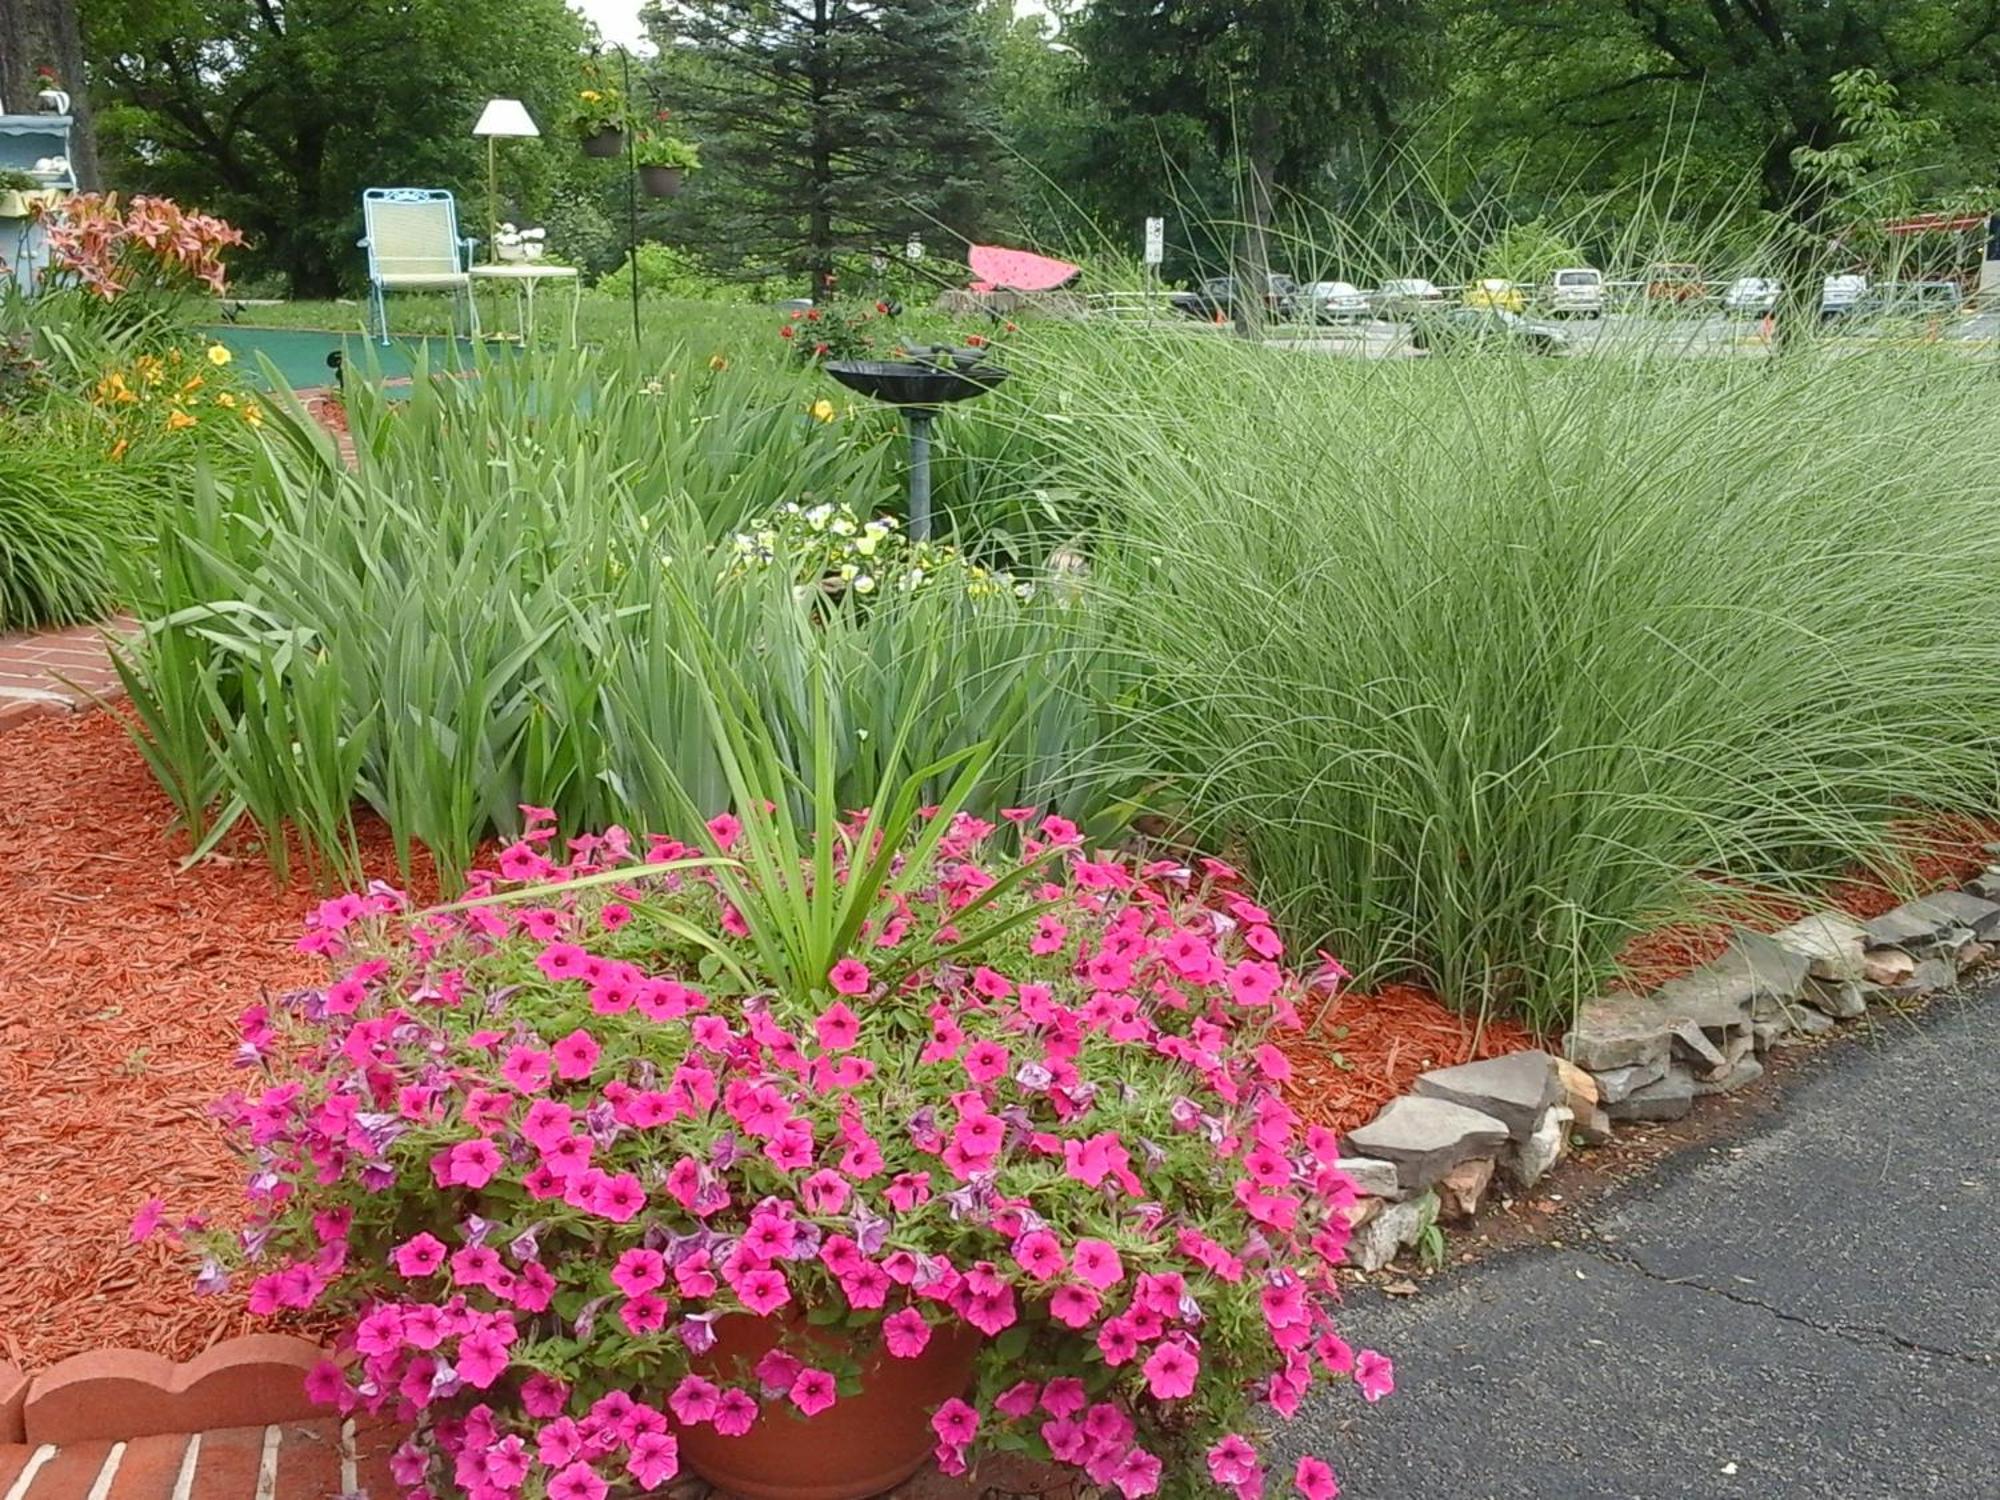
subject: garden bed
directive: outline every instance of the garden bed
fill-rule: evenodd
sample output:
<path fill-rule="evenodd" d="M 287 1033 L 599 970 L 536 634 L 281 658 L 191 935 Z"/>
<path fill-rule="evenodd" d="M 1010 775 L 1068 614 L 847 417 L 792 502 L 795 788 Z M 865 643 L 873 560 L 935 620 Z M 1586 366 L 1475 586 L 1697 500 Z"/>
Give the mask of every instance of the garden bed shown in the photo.
<path fill-rule="evenodd" d="M 313 981 L 317 964 L 292 949 L 314 895 L 303 886 L 278 890 L 262 857 L 222 858 L 182 871 L 185 841 L 164 831 L 172 812 L 113 713 L 44 717 L 0 737 L 0 839 L 11 852 L 0 893 L 10 917 L 0 935 L 0 1078 L 14 1127 L 0 1171 L 0 1192 L 26 1208 L 0 1227 L 0 1255 L 11 1268 L 0 1288 L 0 1354 L 31 1370 L 85 1349 L 121 1344 L 184 1359 L 229 1335 L 271 1326 L 248 1316 L 239 1293 L 195 1297 L 185 1260 L 163 1240 L 131 1243 L 132 1216 L 154 1195 L 183 1212 L 204 1204 L 222 1222 L 236 1214 L 242 1173 L 208 1114 L 211 1100 L 249 1083 L 234 1064 L 239 1013 L 266 994 Z M 1491 1020 L 1481 1029 L 1410 986 L 1386 986 L 1378 996 L 1343 995 L 1330 1006 L 1320 1032 L 1293 1042 L 1292 1102 L 1310 1119 L 1344 1129 L 1363 1122 L 1422 1071 L 1533 1045 L 1520 1026 Z M 394 874 L 386 838 L 377 831 L 367 852 L 371 873 Z"/>

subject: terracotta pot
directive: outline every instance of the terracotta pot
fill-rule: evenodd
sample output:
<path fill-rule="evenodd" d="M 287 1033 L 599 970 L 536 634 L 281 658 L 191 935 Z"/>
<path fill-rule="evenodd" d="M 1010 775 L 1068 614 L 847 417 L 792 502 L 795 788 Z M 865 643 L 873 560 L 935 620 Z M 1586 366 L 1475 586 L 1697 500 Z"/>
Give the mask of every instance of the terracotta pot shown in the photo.
<path fill-rule="evenodd" d="M 640 184 L 648 195 L 654 197 L 669 197 L 678 195 L 682 189 L 684 181 L 684 168 L 655 165 L 642 165 L 639 169 Z"/>
<path fill-rule="evenodd" d="M 581 146 L 585 155 L 597 158 L 615 158 L 623 153 L 625 136 L 622 130 L 614 128 L 606 128 L 581 137 Z"/>
<path fill-rule="evenodd" d="M 937 1442 L 929 1421 L 937 1406 L 966 1390 L 981 1340 L 975 1330 L 955 1324 L 934 1330 L 928 1346 L 917 1359 L 898 1359 L 881 1350 L 861 1370 L 861 1392 L 808 1419 L 800 1416 L 782 1396 L 765 1404 L 755 1425 L 742 1437 L 724 1437 L 708 1424 L 677 1431 L 682 1461 L 717 1489 L 745 1500 L 859 1500 L 886 1492 L 921 1468 Z M 783 1338 L 804 1359 L 800 1341 L 820 1341 L 836 1347 L 850 1336 L 843 1331 L 811 1328 L 802 1323 L 737 1315 L 716 1324 L 717 1342 L 707 1362 L 716 1376 L 740 1382 L 749 1379 L 749 1368 Z"/>

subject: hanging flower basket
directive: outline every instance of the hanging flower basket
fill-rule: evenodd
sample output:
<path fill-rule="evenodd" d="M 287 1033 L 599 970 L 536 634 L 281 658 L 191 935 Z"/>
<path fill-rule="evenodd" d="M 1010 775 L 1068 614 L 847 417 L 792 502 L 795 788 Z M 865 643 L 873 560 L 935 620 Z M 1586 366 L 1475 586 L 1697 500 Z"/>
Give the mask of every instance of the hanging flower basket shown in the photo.
<path fill-rule="evenodd" d="M 582 149 L 587 156 L 603 159 L 615 158 L 625 151 L 625 133 L 621 128 L 610 127 L 597 130 L 581 137 Z"/>
<path fill-rule="evenodd" d="M 643 165 L 638 168 L 641 186 L 648 196 L 658 198 L 677 196 L 683 189 L 685 178 L 685 168 L 651 165 Z"/>

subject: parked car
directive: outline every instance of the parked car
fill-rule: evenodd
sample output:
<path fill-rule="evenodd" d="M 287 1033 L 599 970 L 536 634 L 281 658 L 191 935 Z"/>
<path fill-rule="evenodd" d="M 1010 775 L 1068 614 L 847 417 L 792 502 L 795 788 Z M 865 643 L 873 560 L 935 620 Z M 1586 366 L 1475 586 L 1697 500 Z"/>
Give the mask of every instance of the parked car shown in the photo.
<path fill-rule="evenodd" d="M 1498 309 L 1517 314 L 1524 312 L 1526 307 L 1526 294 L 1510 280 L 1489 277 L 1479 279 L 1464 292 L 1463 305 L 1471 308 Z"/>
<path fill-rule="evenodd" d="M 1309 317 L 1314 321 L 1325 323 L 1369 317 L 1370 307 L 1367 296 L 1351 283 L 1335 280 L 1311 283 L 1305 290 L 1304 301 Z"/>
<path fill-rule="evenodd" d="M 1699 266 L 1690 263 L 1659 262 L 1649 266 L 1645 272 L 1646 293 L 1648 300 L 1678 303 L 1700 301 L 1707 296 L 1707 288 Z"/>
<path fill-rule="evenodd" d="M 1207 320 L 1230 319 L 1235 315 L 1238 279 L 1230 275 L 1205 279 L 1195 291 L 1171 293 L 1170 303 L 1178 311 Z M 1289 318 L 1295 315 L 1300 305 L 1300 287 L 1290 276 L 1274 273 L 1266 277 L 1264 309 L 1268 316 Z"/>
<path fill-rule="evenodd" d="M 1512 348 L 1543 355 L 1560 355 L 1569 349 L 1571 340 L 1569 332 L 1552 324 L 1530 320 L 1503 308 L 1462 307 L 1421 309 L 1409 317 L 1409 341 L 1411 346 L 1434 356 Z"/>
<path fill-rule="evenodd" d="M 1378 310 L 1394 314 L 1441 302 L 1444 295 L 1435 284 L 1425 278 L 1398 278 L 1384 281 L 1374 296 Z"/>
<path fill-rule="evenodd" d="M 1723 305 L 1725 312 L 1737 315 L 1751 315 L 1760 316 L 1774 310 L 1782 293 L 1782 282 L 1777 278 L 1761 276 L 1745 276 L 1733 280 L 1724 292 Z"/>
<path fill-rule="evenodd" d="M 1885 283 L 1868 288 L 1847 312 L 1849 317 L 1904 317 L 1953 316 L 1963 310 L 1964 294 L 1957 282 L 1938 280 L 1900 283 Z"/>
<path fill-rule="evenodd" d="M 1556 270 L 1552 276 L 1547 297 L 1549 310 L 1557 315 L 1596 317 L 1603 313 L 1605 298 L 1603 273 L 1595 268 L 1577 267 Z"/>
<path fill-rule="evenodd" d="M 1826 275 L 1823 285 L 1819 311 L 1823 318 L 1838 317 L 1850 311 L 1867 292 L 1869 284 L 1866 276 L 1857 274 Z"/>

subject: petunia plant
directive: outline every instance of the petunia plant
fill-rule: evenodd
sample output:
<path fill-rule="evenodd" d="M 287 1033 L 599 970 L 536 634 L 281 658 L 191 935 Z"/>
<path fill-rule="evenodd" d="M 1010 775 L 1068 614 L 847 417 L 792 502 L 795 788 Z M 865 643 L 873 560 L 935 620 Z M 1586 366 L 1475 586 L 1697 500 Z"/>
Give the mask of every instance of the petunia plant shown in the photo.
<path fill-rule="evenodd" d="M 678 1473 L 680 1435 L 705 1424 L 732 1435 L 839 1408 L 875 1362 L 918 1358 L 937 1339 L 978 1344 L 972 1378 L 931 1413 L 938 1464 L 959 1473 L 985 1448 L 1067 1464 L 1124 1495 L 1265 1490 L 1265 1421 L 1292 1417 L 1316 1377 L 1349 1378 L 1370 1401 L 1391 1387 L 1388 1361 L 1344 1343 L 1331 1318 L 1353 1189 L 1336 1168 L 1336 1137 L 1299 1124 L 1278 1093 L 1288 1066 L 1272 1035 L 1296 1023 L 1300 990 L 1267 915 L 1220 862 L 1139 861 L 1089 848 L 1074 824 L 1022 807 L 989 824 L 962 810 L 982 755 L 912 771 L 867 811 L 838 816 L 822 797 L 767 775 L 761 743 L 718 692 L 737 804 L 686 841 L 608 831 L 563 842 L 543 809 L 456 906 L 421 912 L 381 884 L 321 904 L 300 946 L 329 964 L 326 984 L 245 1014 L 243 1060 L 277 1076 L 223 1111 L 251 1157 L 249 1227 L 210 1246 L 209 1285 L 240 1265 L 254 1310 L 307 1312 L 338 1324 L 337 1354 L 310 1381 L 328 1405 L 392 1414 L 415 1427 L 394 1465 L 411 1494 L 601 1500 L 613 1483 L 655 1488 Z M 1329 1467 L 1310 1456 L 1280 1475 L 1312 1500 L 1336 1493 Z M 757 1323 L 777 1336 L 755 1361 L 727 1359 L 730 1328 Z"/>

